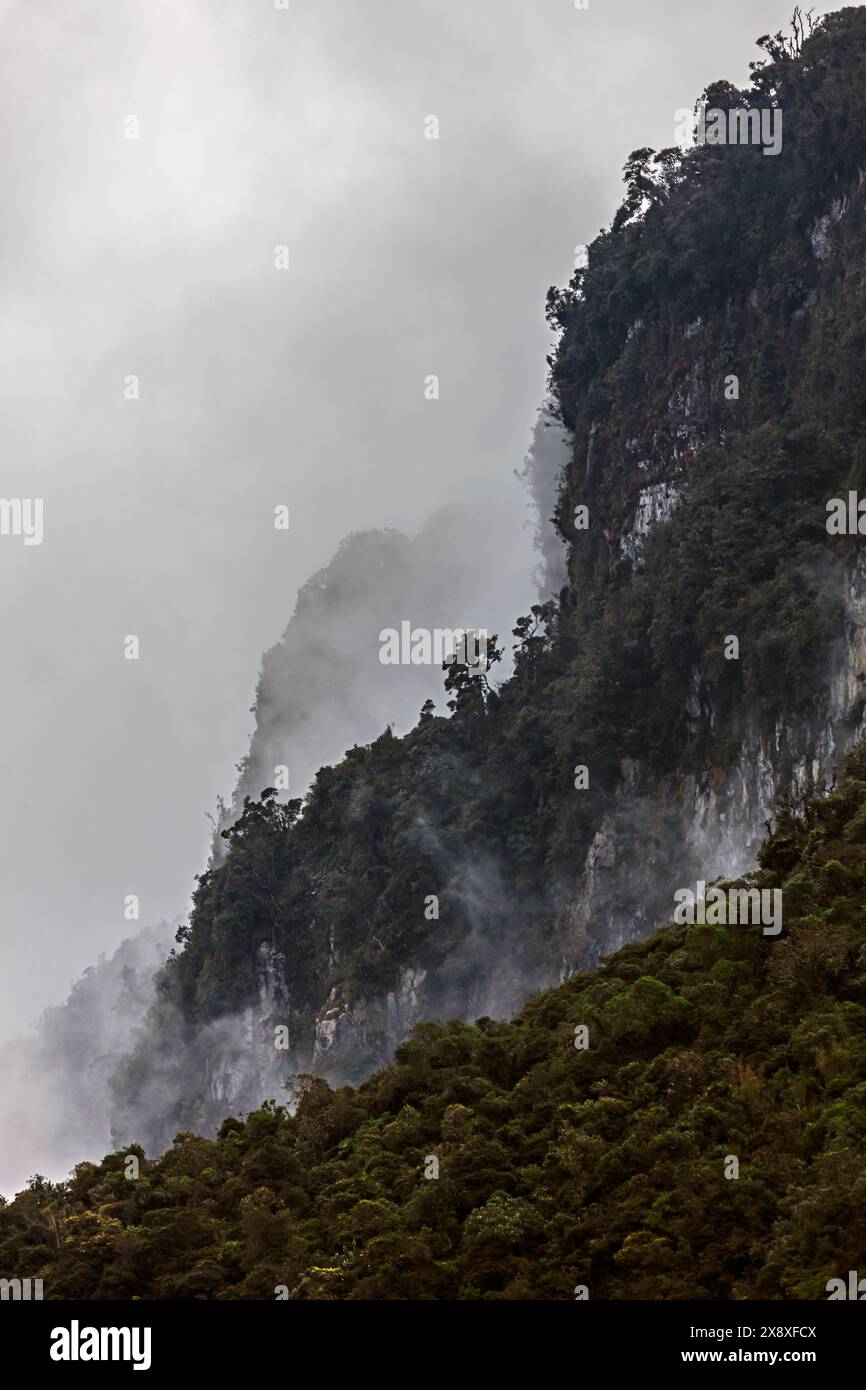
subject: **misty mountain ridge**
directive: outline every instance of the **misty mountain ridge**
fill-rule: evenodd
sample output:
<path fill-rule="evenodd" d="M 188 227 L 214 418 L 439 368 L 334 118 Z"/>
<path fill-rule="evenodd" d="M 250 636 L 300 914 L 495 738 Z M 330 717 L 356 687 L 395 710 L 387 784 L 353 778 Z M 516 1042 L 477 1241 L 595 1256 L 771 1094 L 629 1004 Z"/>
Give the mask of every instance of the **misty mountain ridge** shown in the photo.
<path fill-rule="evenodd" d="M 256 725 L 229 805 L 221 808 L 217 832 L 238 820 L 246 796 L 256 797 L 274 783 L 276 767 L 287 768 L 290 795 L 303 798 L 320 767 L 337 762 L 349 746 L 365 744 L 381 732 L 383 709 L 390 727 L 402 732 L 411 728 L 424 701 L 443 702 L 442 670 L 432 663 L 418 663 L 395 678 L 382 670 L 380 632 L 407 622 L 424 631 L 486 625 L 492 631 L 510 619 L 505 606 L 517 586 L 529 593 L 529 585 L 521 574 L 504 587 L 495 580 L 497 553 L 515 528 L 508 518 L 456 504 L 441 508 L 411 540 L 396 530 L 357 532 L 345 538 L 333 560 L 301 588 L 291 620 L 279 642 L 264 654 L 253 709 Z M 555 475 L 547 483 L 549 493 L 566 458 L 563 443 L 537 456 L 534 448 L 527 460 L 527 474 L 542 488 L 544 472 Z M 219 859 L 224 847 L 218 832 L 212 849 Z M 537 536 L 554 529 L 538 521 Z"/>
<path fill-rule="evenodd" d="M 302 587 L 283 637 L 263 657 L 254 706 L 255 728 L 231 799 L 216 808 L 210 866 L 224 859 L 222 831 L 240 816 L 246 795 L 257 798 L 283 764 L 289 772 L 289 789 L 281 797 L 303 795 L 319 767 L 339 760 L 348 746 L 367 742 L 382 729 L 383 710 L 396 730 L 411 728 L 425 699 L 443 700 L 442 674 L 437 668 L 412 666 L 389 672 L 378 659 L 380 627 L 411 611 L 421 624 L 456 618 L 477 605 L 488 622 L 498 623 L 514 588 L 530 587 L 529 575 L 503 583 L 492 562 L 505 539 L 513 543 L 519 521 L 502 509 L 484 517 L 468 506 L 456 504 L 440 509 L 412 539 L 393 529 L 355 533 L 345 538 L 334 558 Z M 30 1035 L 7 1043 L 0 1056 L 0 1125 L 8 1139 L 0 1188 L 10 1191 L 34 1170 L 58 1176 L 81 1156 L 98 1157 L 110 1143 L 116 1113 L 136 1128 L 138 1099 L 118 1104 L 112 1098 L 112 1078 L 156 1001 L 155 978 L 175 944 L 182 917 L 172 923 L 146 926 L 120 946 L 112 956 L 85 970 L 64 1004 L 47 1010 Z M 526 478 L 550 492 L 556 479 L 541 476 L 563 466 L 562 444 L 537 457 L 533 446 L 526 462 Z M 232 1054 L 243 1073 L 245 1048 L 232 1048 L 232 1039 L 254 1025 L 229 1017 L 212 1030 L 225 1059 Z M 246 1078 L 246 1092 L 251 1106 L 282 1081 L 281 1076 L 267 1072 Z M 147 1117 L 162 1104 L 158 1085 L 147 1093 Z"/>
<path fill-rule="evenodd" d="M 717 81 L 702 94 L 714 111 L 785 107 L 784 149 L 772 160 L 750 143 L 635 151 L 625 166 L 625 201 L 566 288 L 550 290 L 546 311 L 560 338 L 551 361 L 551 413 L 571 448 L 557 488 L 553 515 L 568 558 L 563 588 L 515 623 L 512 671 L 483 685 L 458 665 L 446 675 L 449 717 L 428 710 L 402 739 L 390 729 L 318 772 L 303 806 L 256 789 L 275 752 L 267 734 L 272 699 L 279 728 L 286 691 L 278 654 L 269 660 L 259 737 L 263 765 L 243 783 L 224 830 L 226 854 L 200 878 L 181 951 L 165 967 L 147 1031 L 115 1078 L 116 1136 L 163 1148 L 179 1126 L 213 1133 L 227 1107 L 246 1109 L 298 1072 L 356 1084 L 385 1062 L 416 1022 L 437 1017 L 508 1017 L 526 998 L 667 921 L 674 892 L 685 883 L 748 871 L 779 796 L 795 801 L 831 786 L 840 756 L 863 729 L 866 658 L 866 571 L 855 538 L 827 536 L 826 499 L 866 481 L 861 345 L 864 333 L 864 14 L 852 9 L 826 18 L 802 44 L 768 37 L 747 89 Z"/>

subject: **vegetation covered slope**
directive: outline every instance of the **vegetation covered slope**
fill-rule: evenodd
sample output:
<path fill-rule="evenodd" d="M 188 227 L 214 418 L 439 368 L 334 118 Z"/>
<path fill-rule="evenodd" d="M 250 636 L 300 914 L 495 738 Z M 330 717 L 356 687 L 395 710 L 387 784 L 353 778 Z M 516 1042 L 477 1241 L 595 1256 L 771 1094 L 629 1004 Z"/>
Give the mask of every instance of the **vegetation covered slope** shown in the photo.
<path fill-rule="evenodd" d="M 783 149 L 774 157 L 746 144 L 635 152 L 626 166 L 626 201 L 567 289 L 550 292 L 549 315 L 562 334 L 550 367 L 557 408 L 574 437 L 573 461 L 564 474 L 556 519 L 569 548 L 569 579 L 560 596 L 517 622 L 515 674 L 497 689 L 452 673 L 453 717 L 424 717 L 404 740 L 387 733 L 319 774 L 303 813 L 273 796 L 251 801 L 229 834 L 227 859 L 201 877 L 181 949 L 165 969 L 152 1025 L 117 1078 L 118 1101 L 152 1092 L 160 1099 L 146 1144 L 155 1149 L 179 1127 L 208 1127 L 205 1033 L 211 1021 L 257 1003 L 264 950 L 283 963 L 294 1070 L 311 1068 L 316 1017 L 333 991 L 347 1004 L 395 990 L 404 967 L 423 970 L 427 1016 L 470 1013 L 499 959 L 526 993 L 607 949 L 605 919 L 591 923 L 589 940 L 575 941 L 567 911 L 580 889 L 588 849 L 619 787 L 627 758 L 669 780 L 725 771 L 750 724 L 763 734 L 820 703 L 828 688 L 828 653 L 846 640 L 841 595 L 857 538 L 829 538 L 825 528 L 827 499 L 866 480 L 866 186 L 866 10 L 851 7 L 827 18 L 801 46 L 767 38 L 747 90 L 716 82 L 706 92 L 715 108 L 779 106 L 784 114 Z M 661 482 L 676 490 L 676 508 L 643 542 L 638 565 L 627 546 L 641 494 Z M 331 1074 L 357 1082 L 382 1060 L 383 1039 L 353 1039 Z M 574 791 L 576 765 L 590 768 L 589 789 Z M 723 659 L 728 634 L 739 637 L 740 660 Z M 575 507 L 588 506 L 590 529 L 575 530 Z M 439 920 L 424 915 L 429 894 L 440 897 Z M 735 375 L 740 394 L 727 400 L 724 380 Z"/>
<path fill-rule="evenodd" d="M 564 475 L 556 521 L 569 545 L 569 580 L 561 595 L 517 622 L 514 676 L 496 689 L 452 672 L 453 717 L 424 717 L 405 739 L 386 734 L 320 773 L 302 814 L 273 795 L 251 800 L 228 834 L 226 859 L 199 879 L 192 918 L 160 983 L 160 1006 L 117 1079 L 117 1099 L 156 1094 L 153 1130 L 138 1135 L 155 1149 L 180 1127 L 208 1127 L 206 1046 L 199 1044 L 210 1023 L 259 1000 L 265 950 L 285 965 L 285 1017 L 293 1042 L 287 1070 L 312 1068 L 315 1020 L 333 990 L 343 1005 L 394 991 L 404 967 L 423 970 L 427 1016 L 470 1015 L 498 960 L 506 959 L 521 999 L 574 963 L 591 964 L 606 947 L 606 921 L 592 922 L 588 940 L 575 940 L 569 916 L 592 841 L 623 779 L 624 760 L 639 760 L 676 799 L 678 779 L 726 770 L 750 725 L 763 733 L 821 704 L 828 687 L 828 652 L 846 640 L 840 595 L 858 538 L 827 537 L 826 500 L 866 481 L 866 185 L 866 10 L 849 8 L 824 20 L 802 46 L 768 38 L 747 90 L 716 82 L 705 93 L 713 107 L 779 107 L 784 113 L 784 149 L 768 158 L 758 146 L 731 145 L 635 152 L 626 166 L 627 199 L 566 290 L 549 293 L 549 318 L 562 331 L 551 368 L 557 408 L 574 436 L 574 459 Z M 638 564 L 628 546 L 640 497 L 660 482 L 676 491 L 676 508 L 643 542 Z M 331 1051 L 333 1076 L 360 1081 L 387 1051 L 382 1037 L 353 1038 L 344 1055 Z M 589 766 L 589 790 L 574 792 L 576 765 Z M 574 508 L 588 505 L 589 530 L 574 530 Z M 723 659 L 729 634 L 740 640 L 740 660 Z M 436 923 L 423 912 L 430 893 L 442 904 Z M 508 1012 L 509 997 L 474 1012 Z M 738 399 L 725 398 L 730 375 L 738 378 Z"/>
<path fill-rule="evenodd" d="M 579 1284 L 595 1299 L 823 1298 L 827 1281 L 866 1266 L 866 745 L 859 744 L 838 789 L 798 811 L 782 806 L 753 882 L 784 891 L 784 931 L 774 939 L 755 926 L 670 926 L 612 956 L 597 972 L 535 997 L 512 1022 L 423 1023 L 393 1062 L 355 1091 L 303 1077 L 295 1115 L 271 1102 L 242 1121 L 230 1117 L 213 1141 L 182 1132 L 166 1154 L 129 1179 L 129 1150 L 77 1168 L 66 1185 L 36 1180 L 0 1213 L 0 1276 L 42 1277 L 48 1298 L 273 1298 L 279 1288 L 295 1299 L 570 1299 Z M 588 1048 L 574 1047 L 579 1024 L 588 1028 Z"/>

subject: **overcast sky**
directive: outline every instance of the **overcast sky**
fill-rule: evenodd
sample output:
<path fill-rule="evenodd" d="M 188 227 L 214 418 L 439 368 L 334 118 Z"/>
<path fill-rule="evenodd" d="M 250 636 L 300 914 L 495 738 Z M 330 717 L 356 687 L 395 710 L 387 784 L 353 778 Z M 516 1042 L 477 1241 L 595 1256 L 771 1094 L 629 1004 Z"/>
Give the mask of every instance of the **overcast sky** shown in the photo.
<path fill-rule="evenodd" d="M 569 0 L 290 0 L 287 13 L 268 0 L 0 0 L 0 380 L 4 440 L 2 496 L 45 499 L 43 544 L 0 536 L 0 883 L 0 1037 L 14 1035 L 97 957 L 130 933 L 123 898 L 139 894 L 142 922 L 183 913 L 210 834 L 204 813 L 233 788 L 235 764 L 245 751 L 259 657 L 282 633 L 299 587 L 352 529 L 389 524 L 414 531 L 444 502 L 494 498 L 519 517 L 526 500 L 516 480 L 544 388 L 550 336 L 542 313 L 547 286 L 570 278 L 576 244 L 590 240 L 617 208 L 622 164 L 632 148 L 673 144 L 674 115 L 715 78 L 745 79 L 755 36 L 784 24 L 791 0 L 731 0 L 714 9 L 686 0 L 595 0 L 582 12 Z M 530 556 L 516 545 L 502 555 L 503 574 L 524 576 L 530 601 Z M 291 507 L 290 533 L 273 529 L 274 506 Z M 139 636 L 140 661 L 123 659 L 126 635 Z M 440 400 L 425 400 L 424 377 L 440 376 Z M 289 247 L 289 270 L 275 269 L 274 247 Z M 139 377 L 140 400 L 125 400 L 125 379 Z M 429 115 L 439 118 L 439 140 L 424 138 Z"/>

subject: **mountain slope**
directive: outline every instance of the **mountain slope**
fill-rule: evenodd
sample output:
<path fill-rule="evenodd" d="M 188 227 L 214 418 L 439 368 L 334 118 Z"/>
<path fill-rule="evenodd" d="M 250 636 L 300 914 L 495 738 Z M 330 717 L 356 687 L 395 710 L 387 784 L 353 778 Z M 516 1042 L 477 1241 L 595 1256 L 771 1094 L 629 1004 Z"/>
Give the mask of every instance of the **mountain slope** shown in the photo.
<path fill-rule="evenodd" d="M 571 1299 L 582 1285 L 593 1299 L 825 1298 L 827 1282 L 866 1262 L 866 921 L 866 744 L 851 753 L 846 777 L 831 795 L 808 801 L 800 815 L 782 806 L 752 884 L 784 892 L 784 932 L 773 938 L 755 926 L 669 926 L 613 955 L 597 970 L 534 998 L 513 1022 L 425 1023 L 398 1050 L 395 1062 L 354 1091 L 308 1077 L 297 1082 L 295 1115 L 271 1103 L 242 1121 L 226 1119 L 215 1141 L 181 1133 L 162 1159 L 142 1163 L 137 1180 L 124 1176 L 129 1150 L 77 1168 L 67 1186 L 36 1181 L 0 1212 L 0 1276 L 43 1277 L 46 1298 L 231 1298 L 402 1299 Z M 574 1046 L 578 1026 L 587 1028 L 588 1047 Z"/>
<path fill-rule="evenodd" d="M 559 597 L 516 622 L 514 675 L 497 687 L 451 671 L 452 717 L 424 716 L 403 740 L 386 733 L 319 774 L 304 806 L 252 799 L 228 831 L 226 859 L 201 877 L 182 950 L 166 967 L 149 1029 L 117 1077 L 117 1096 L 155 1095 L 152 1122 L 114 1127 L 118 1142 L 138 1137 L 154 1152 L 181 1126 L 213 1131 L 229 1104 L 241 1103 L 258 1077 L 304 1072 L 357 1083 L 385 1061 L 419 1018 L 509 1016 L 528 996 L 665 921 L 675 886 L 752 865 L 775 794 L 800 797 L 831 784 L 840 755 L 863 728 L 866 681 L 866 568 L 858 537 L 829 537 L 825 503 L 866 480 L 866 406 L 861 347 L 866 338 L 866 12 L 850 8 L 825 19 L 801 48 L 768 38 L 748 91 L 717 82 L 706 91 L 714 108 L 776 107 L 784 112 L 784 143 L 777 157 L 745 144 L 635 153 L 626 166 L 626 200 L 567 289 L 551 292 L 547 312 L 562 332 L 550 369 L 556 405 L 575 445 L 559 491 L 557 522 L 568 547 L 568 580 Z M 222 1080 L 227 1037 L 239 1058 L 231 1086 Z M 274 1053 L 279 1027 L 287 1029 L 288 1049 Z"/>

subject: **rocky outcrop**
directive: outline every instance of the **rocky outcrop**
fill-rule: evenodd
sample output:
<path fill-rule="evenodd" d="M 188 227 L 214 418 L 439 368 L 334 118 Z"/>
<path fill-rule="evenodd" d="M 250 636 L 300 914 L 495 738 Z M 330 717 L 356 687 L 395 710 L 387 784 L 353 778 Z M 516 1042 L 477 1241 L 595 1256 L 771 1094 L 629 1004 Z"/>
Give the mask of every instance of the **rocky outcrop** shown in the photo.
<path fill-rule="evenodd" d="M 615 803 L 597 831 L 586 856 L 580 890 L 563 914 L 570 945 L 560 967 L 563 980 L 576 969 L 596 964 L 600 956 L 648 933 L 671 918 L 674 891 L 698 879 L 737 878 L 754 867 L 757 850 L 772 823 L 775 800 L 782 797 L 796 802 L 832 788 L 843 753 L 866 731 L 866 563 L 861 553 L 844 573 L 841 595 L 845 620 L 845 640 L 833 647 L 823 694 L 817 694 L 809 710 L 778 718 L 768 731 L 754 722 L 743 739 L 731 766 L 657 780 L 651 769 L 634 760 L 625 760 Z M 702 702 L 697 674 L 690 685 L 688 711 L 695 722 L 714 719 L 712 709 Z"/>
<path fill-rule="evenodd" d="M 297 1065 L 290 1021 L 291 1010 L 287 986 L 287 964 L 283 955 L 270 946 L 262 945 L 259 952 L 259 996 L 256 1003 L 235 1015 L 222 1018 L 209 1025 L 202 1038 L 206 1106 L 209 1113 L 223 1116 L 233 1109 L 251 1109 L 267 1097 L 279 1097 L 288 1076 L 286 1060 L 290 1056 Z"/>

